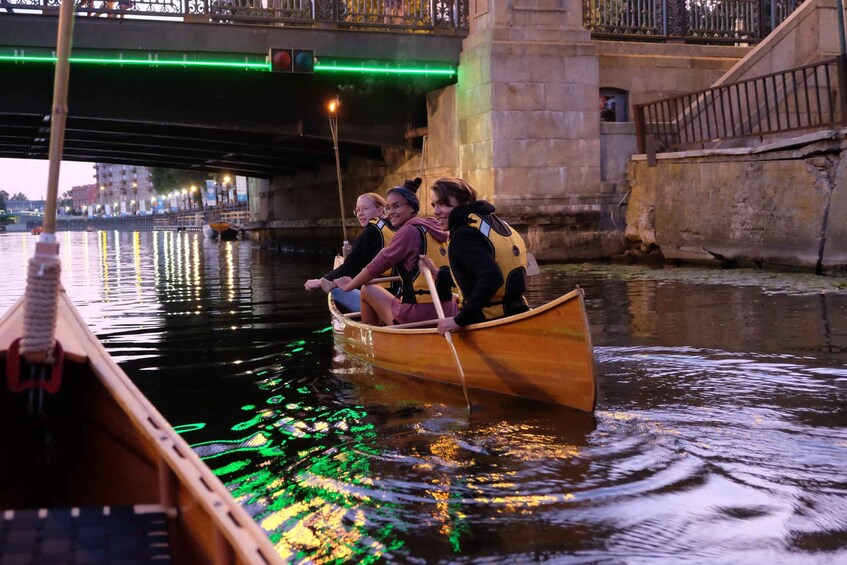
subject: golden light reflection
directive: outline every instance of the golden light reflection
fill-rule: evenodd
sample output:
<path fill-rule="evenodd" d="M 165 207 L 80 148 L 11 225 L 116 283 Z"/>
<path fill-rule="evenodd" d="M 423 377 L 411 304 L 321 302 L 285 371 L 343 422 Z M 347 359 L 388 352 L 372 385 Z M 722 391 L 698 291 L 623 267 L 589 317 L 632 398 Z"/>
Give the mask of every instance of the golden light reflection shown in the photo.
<path fill-rule="evenodd" d="M 141 264 L 140 234 L 137 230 L 136 230 L 133 234 L 133 254 L 135 273 L 135 279 L 136 291 L 139 298 L 142 298 L 142 287 Z"/>
<path fill-rule="evenodd" d="M 102 288 L 103 298 L 105 302 L 108 302 L 110 291 L 110 276 L 108 260 L 108 242 L 105 230 L 98 232 L 100 236 L 98 240 L 101 277 L 102 281 Z"/>
<path fill-rule="evenodd" d="M 299 517 L 293 528 L 283 533 L 282 537 L 275 547 L 279 555 L 286 561 L 291 561 L 301 552 L 310 553 L 310 563 L 321 564 L 335 562 L 348 562 L 357 556 L 355 549 L 363 538 L 358 528 L 350 528 L 345 525 L 345 520 L 352 510 L 334 505 L 319 496 L 306 503 L 299 502 L 279 511 L 261 522 L 261 526 L 266 529 L 278 527 L 289 519 Z M 373 549 L 371 555 L 378 557 L 384 554 L 385 547 L 377 541 L 369 544 Z M 366 520 L 362 512 L 358 511 L 353 515 L 355 524 L 364 524 Z"/>
<path fill-rule="evenodd" d="M 120 245 L 120 232 L 115 229 L 113 233 L 114 239 L 114 250 L 115 277 L 117 290 L 120 292 L 122 275 L 122 261 Z"/>
<path fill-rule="evenodd" d="M 227 285 L 228 293 L 227 297 L 230 301 L 234 301 L 235 297 L 235 287 L 234 264 L 234 246 L 232 242 L 227 242 L 225 260 L 226 260 L 227 278 Z"/>

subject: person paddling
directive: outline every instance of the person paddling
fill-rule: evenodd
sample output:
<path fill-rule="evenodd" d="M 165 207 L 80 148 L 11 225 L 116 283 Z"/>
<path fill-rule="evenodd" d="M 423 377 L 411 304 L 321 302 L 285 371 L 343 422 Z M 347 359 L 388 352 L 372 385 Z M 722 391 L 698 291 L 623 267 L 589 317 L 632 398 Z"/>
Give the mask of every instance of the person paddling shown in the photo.
<path fill-rule="evenodd" d="M 347 293 L 337 288 L 336 280 L 342 276 L 352 277 L 359 273 L 392 239 L 396 230 L 385 217 L 385 199 L 377 193 L 370 192 L 358 196 L 354 213 L 363 230 L 356 240 L 351 250 L 342 264 L 319 279 L 308 279 L 303 286 L 308 291 L 320 289 L 327 293 L 331 293 L 337 305 L 350 312 L 358 311 L 360 307 L 359 290 L 354 290 Z M 387 282 L 385 287 L 396 291 L 396 287 Z M 390 270 L 383 275 L 388 276 L 394 274 Z"/>
<path fill-rule="evenodd" d="M 522 237 L 495 214 L 495 207 L 483 199 L 479 201 L 477 191 L 463 179 L 452 177 L 441 177 L 434 182 L 430 190 L 436 219 L 443 230 L 450 230 L 448 253 L 451 274 L 462 296 L 462 305 L 459 314 L 439 322 L 438 331 L 442 334 L 473 324 L 526 312 L 530 308 L 524 296 L 527 287 L 526 260 L 526 248 Z M 435 273 L 441 268 L 421 257 L 419 268 L 428 268 Z"/>
<path fill-rule="evenodd" d="M 438 296 L 446 315 L 453 316 L 458 311 L 451 294 L 451 282 L 447 267 L 446 232 L 435 219 L 417 217 L 420 206 L 416 193 L 421 183 L 421 178 L 411 180 L 407 179 L 402 186 L 396 186 L 387 192 L 385 210 L 389 220 L 398 230 L 388 245 L 354 278 L 342 277 L 335 280 L 338 287 L 344 290 L 361 289 L 361 308 L 362 322 L 374 325 L 381 319 L 386 325 L 399 324 L 436 319 L 437 313 L 426 281 L 418 267 L 418 256 L 427 255 L 438 273 Z M 387 269 L 395 267 L 403 282 L 399 299 L 380 286 L 366 284 Z"/>

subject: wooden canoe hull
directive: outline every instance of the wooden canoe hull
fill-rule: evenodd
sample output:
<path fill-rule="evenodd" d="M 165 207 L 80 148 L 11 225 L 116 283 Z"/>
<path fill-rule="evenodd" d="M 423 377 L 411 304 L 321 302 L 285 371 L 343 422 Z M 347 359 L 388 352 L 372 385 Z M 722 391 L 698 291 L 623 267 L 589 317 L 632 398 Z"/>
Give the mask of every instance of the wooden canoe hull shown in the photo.
<path fill-rule="evenodd" d="M 564 405 L 588 412 L 593 411 L 596 403 L 596 386 L 592 346 L 581 290 L 577 289 L 541 307 L 516 316 L 469 326 L 461 331 L 453 333 L 453 340 L 463 367 L 467 386 L 525 398 Z M 373 365 L 404 374 L 460 386 L 458 371 L 446 340 L 433 329 L 404 329 L 370 326 L 347 318 L 336 309 L 330 297 L 330 309 L 337 342 L 346 353 Z"/>
<path fill-rule="evenodd" d="M 45 394 L 44 405 L 50 428 L 52 465 L 44 465 L 43 442 L 37 440 L 41 419 L 27 417 L 27 392 L 13 393 L 7 389 L 5 379 L 9 345 L 20 335 L 23 298 L 0 319 L 0 366 L 4 377 L 0 382 L 0 424 L 5 429 L 0 438 L 0 486 L 0 511 L 47 507 L 81 507 L 155 505 L 170 510 L 169 531 L 174 563 L 278 563 L 282 562 L 264 532 L 230 494 L 228 490 L 127 377 L 93 335 L 64 292 L 60 292 L 56 337 L 66 351 L 61 390 L 56 394 Z"/>

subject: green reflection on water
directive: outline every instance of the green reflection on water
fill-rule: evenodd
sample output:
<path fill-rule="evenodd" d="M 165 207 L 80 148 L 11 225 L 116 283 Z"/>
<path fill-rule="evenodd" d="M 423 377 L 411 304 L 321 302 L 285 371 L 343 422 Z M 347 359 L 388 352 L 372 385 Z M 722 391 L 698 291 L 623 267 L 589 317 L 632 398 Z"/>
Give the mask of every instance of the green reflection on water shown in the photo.
<path fill-rule="evenodd" d="M 386 500 L 376 485 L 378 477 L 371 464 L 381 456 L 374 425 L 367 421 L 368 413 L 362 406 L 322 405 L 314 387 L 321 385 L 319 379 L 305 385 L 297 360 L 309 355 L 310 342 L 299 340 L 287 344 L 279 357 L 286 360 L 256 373 L 265 375 L 255 386 L 267 395 L 263 402 L 241 406 L 242 420 L 226 426 L 220 434 L 234 434 L 213 439 L 197 437 L 191 446 L 223 481 L 236 500 L 249 511 L 266 531 L 283 560 L 316 563 L 372 563 L 405 544 L 396 537 L 397 529 L 403 527 L 398 504 Z M 205 424 L 182 425 L 183 432 L 202 431 Z"/>

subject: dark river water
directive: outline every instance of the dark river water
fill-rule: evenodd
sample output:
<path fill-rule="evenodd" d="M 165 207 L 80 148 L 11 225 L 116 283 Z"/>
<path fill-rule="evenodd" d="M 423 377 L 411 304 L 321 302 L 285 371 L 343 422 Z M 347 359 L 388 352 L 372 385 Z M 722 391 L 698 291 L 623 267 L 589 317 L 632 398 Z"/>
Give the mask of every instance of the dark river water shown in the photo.
<path fill-rule="evenodd" d="M 328 270 L 332 257 L 263 250 L 248 242 L 215 243 L 192 233 L 148 232 L 60 233 L 64 283 L 75 303 L 110 353 L 264 528 L 285 560 L 296 563 L 511 563 L 541 561 L 560 563 L 847 563 L 847 279 L 757 271 L 638 267 L 590 264 L 542 266 L 542 274 L 531 279 L 530 302 L 539 304 L 579 285 L 585 289 L 600 391 L 596 414 L 588 415 L 560 407 L 470 391 L 476 408 L 469 415 L 459 388 L 395 376 L 348 359 L 335 348 L 324 297 L 303 291 L 303 282 Z M 35 236 L 3 233 L 0 237 L 0 311 L 5 311 L 20 294 Z"/>

